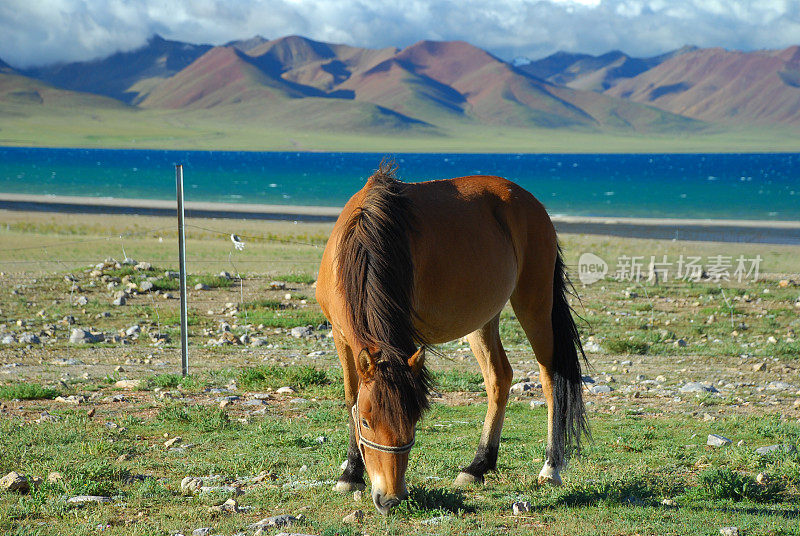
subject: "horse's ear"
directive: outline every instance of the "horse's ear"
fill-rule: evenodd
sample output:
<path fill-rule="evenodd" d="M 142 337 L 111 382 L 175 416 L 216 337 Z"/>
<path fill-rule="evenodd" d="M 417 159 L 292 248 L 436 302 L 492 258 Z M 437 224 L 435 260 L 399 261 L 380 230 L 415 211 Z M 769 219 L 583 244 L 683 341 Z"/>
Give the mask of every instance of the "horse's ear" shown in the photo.
<path fill-rule="evenodd" d="M 419 374 L 424 366 L 425 358 L 425 350 L 424 346 L 418 349 L 408 360 L 408 364 L 411 368 L 414 375 L 419 375 Z"/>
<path fill-rule="evenodd" d="M 362 349 L 358 356 L 357 365 L 358 370 L 361 375 L 365 378 L 371 378 L 375 371 L 376 362 L 375 358 L 371 355 L 367 349 Z"/>

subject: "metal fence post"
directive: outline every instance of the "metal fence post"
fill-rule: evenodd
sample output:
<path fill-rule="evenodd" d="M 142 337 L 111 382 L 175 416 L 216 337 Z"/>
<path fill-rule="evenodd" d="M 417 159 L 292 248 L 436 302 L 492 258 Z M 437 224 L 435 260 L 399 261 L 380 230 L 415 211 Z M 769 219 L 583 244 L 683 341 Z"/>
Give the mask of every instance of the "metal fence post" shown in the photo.
<path fill-rule="evenodd" d="M 176 164 L 176 180 L 178 224 L 179 266 L 180 288 L 181 328 L 181 342 L 182 374 L 184 377 L 188 375 L 188 333 L 187 310 L 186 272 L 185 265 L 185 243 L 184 220 L 183 168 L 182 164 Z"/>

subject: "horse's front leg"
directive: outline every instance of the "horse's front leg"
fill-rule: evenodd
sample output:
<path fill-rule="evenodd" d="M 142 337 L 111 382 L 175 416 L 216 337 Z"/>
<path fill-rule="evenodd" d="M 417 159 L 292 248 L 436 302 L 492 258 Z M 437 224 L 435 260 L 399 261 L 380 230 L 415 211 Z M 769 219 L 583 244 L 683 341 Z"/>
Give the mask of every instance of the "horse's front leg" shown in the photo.
<path fill-rule="evenodd" d="M 496 465 L 502 428 L 513 374 L 499 336 L 499 315 L 482 328 L 467 336 L 470 346 L 480 366 L 485 383 L 488 399 L 488 406 L 481 437 L 475 456 L 471 464 L 463 468 L 455 480 L 454 485 L 459 486 L 483 482 L 485 472 L 496 469 Z"/>
<path fill-rule="evenodd" d="M 349 427 L 349 440 L 346 463 L 343 472 L 334 487 L 336 491 L 347 492 L 365 489 L 364 472 L 364 464 L 358 446 L 351 409 L 355 402 L 357 396 L 359 379 L 356 370 L 352 349 L 334 327 L 334 341 L 343 371 L 345 396 Z"/>

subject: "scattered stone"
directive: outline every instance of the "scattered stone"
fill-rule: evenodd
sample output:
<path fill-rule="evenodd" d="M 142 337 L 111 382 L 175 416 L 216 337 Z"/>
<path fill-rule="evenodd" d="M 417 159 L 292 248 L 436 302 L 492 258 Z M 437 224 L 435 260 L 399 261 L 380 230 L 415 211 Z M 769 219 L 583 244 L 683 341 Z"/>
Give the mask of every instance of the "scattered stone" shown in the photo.
<path fill-rule="evenodd" d="M 794 386 L 786 382 L 780 381 L 773 381 L 766 385 L 766 389 L 772 391 L 783 391 L 794 390 L 795 388 Z"/>
<path fill-rule="evenodd" d="M 85 396 L 79 395 L 70 395 L 66 397 L 62 396 L 56 397 L 54 401 L 67 404 L 78 405 L 83 403 L 87 400 Z"/>
<path fill-rule="evenodd" d="M 707 440 L 707 445 L 715 447 L 722 447 L 731 444 L 732 442 L 731 440 L 723 436 L 716 434 L 709 434 Z"/>
<path fill-rule="evenodd" d="M 70 335 L 69 342 L 73 344 L 87 344 L 101 342 L 105 337 L 101 334 L 94 334 L 87 330 L 79 328 L 73 328 Z"/>
<path fill-rule="evenodd" d="M 263 400 L 258 399 L 254 399 L 252 400 L 248 400 L 244 402 L 241 403 L 242 406 L 247 407 L 260 407 L 265 405 L 267 403 Z"/>
<path fill-rule="evenodd" d="M 180 484 L 182 494 L 187 495 L 191 495 L 198 492 L 202 488 L 203 484 L 203 480 L 199 478 L 190 476 L 183 479 Z"/>
<path fill-rule="evenodd" d="M 677 340 L 673 343 L 674 347 L 685 347 L 687 346 L 687 342 L 683 339 L 682 338 Z"/>
<path fill-rule="evenodd" d="M 148 262 L 138 262 L 134 267 L 134 269 L 140 271 L 149 271 L 152 269 L 152 265 Z"/>
<path fill-rule="evenodd" d="M 729 526 L 731 527 L 723 527 L 719 529 L 721 535 L 724 536 L 739 536 L 740 534 L 739 528 L 734 526 Z"/>
<path fill-rule="evenodd" d="M 85 297 L 87 296 L 78 296 L 75 301 L 75 304 L 79 306 L 84 306 L 88 304 L 88 298 Z"/>
<path fill-rule="evenodd" d="M 142 281 L 139 285 L 139 291 L 142 292 L 147 292 L 151 291 L 154 287 L 154 286 L 153 282 L 145 280 L 146 281 Z"/>
<path fill-rule="evenodd" d="M 0 341 L 3 344 L 14 344 L 16 341 L 15 337 L 11 334 L 7 334 L 2 336 L 2 340 L 1 338 Z"/>
<path fill-rule="evenodd" d="M 23 344 L 39 344 L 41 341 L 37 335 L 29 332 L 25 332 L 19 337 L 19 342 Z"/>
<path fill-rule="evenodd" d="M 30 490 L 30 485 L 28 480 L 25 476 L 13 471 L 4 476 L 0 481 L 0 489 L 11 492 L 26 493 Z"/>
<path fill-rule="evenodd" d="M 545 401 L 537 400 L 532 400 L 530 403 L 530 408 L 534 409 L 547 406 Z"/>
<path fill-rule="evenodd" d="M 177 436 L 170 439 L 164 443 L 164 447 L 166 448 L 170 448 L 174 446 L 182 441 L 182 437 L 181 436 Z"/>
<path fill-rule="evenodd" d="M 201 528 L 198 528 L 194 530 L 193 529 L 192 536 L 208 536 L 211 534 L 212 528 L 210 527 L 205 527 Z"/>
<path fill-rule="evenodd" d="M 128 328 L 127 327 L 126 332 L 125 332 L 127 336 L 132 336 L 140 333 L 141 329 L 139 325 L 133 325 Z"/>
<path fill-rule="evenodd" d="M 194 290 L 202 291 L 209 290 L 209 286 L 203 283 L 198 283 L 194 286 Z"/>
<path fill-rule="evenodd" d="M 137 389 L 141 387 L 142 381 L 137 379 L 129 380 L 128 378 L 123 380 L 119 380 L 113 385 L 117 388 L 126 389 Z"/>
<path fill-rule="evenodd" d="M 256 347 L 265 346 L 268 344 L 266 338 L 254 337 L 252 338 L 251 339 L 250 346 L 252 347 Z"/>
<path fill-rule="evenodd" d="M 795 451 L 794 445 L 788 444 L 776 444 L 772 445 L 760 447 L 755 450 L 756 453 L 762 456 L 768 455 L 781 452 L 786 453 L 791 453 Z"/>
<path fill-rule="evenodd" d="M 81 495 L 69 498 L 67 502 L 75 504 L 100 503 L 109 503 L 113 500 L 109 497 L 103 496 Z"/>
<path fill-rule="evenodd" d="M 269 288 L 272 290 L 285 290 L 286 288 L 286 283 L 281 281 L 273 281 L 269 284 Z"/>
<path fill-rule="evenodd" d="M 307 338 L 313 335 L 313 328 L 309 326 L 299 326 L 292 328 L 290 333 L 292 337 L 297 338 Z"/>
<path fill-rule="evenodd" d="M 63 476 L 61 473 L 57 472 L 50 472 L 46 480 L 50 483 L 56 483 L 63 480 Z"/>
<path fill-rule="evenodd" d="M 365 515 L 362 510 L 357 510 L 343 517 L 342 522 L 349 524 L 359 524 L 363 522 Z"/>
<path fill-rule="evenodd" d="M 520 382 L 515 384 L 510 387 L 510 392 L 516 394 L 521 394 L 532 390 L 538 385 L 534 382 L 527 381 L 529 382 Z"/>
<path fill-rule="evenodd" d="M 272 394 L 266 393 L 253 393 L 250 395 L 253 399 L 265 401 L 263 400 L 272 400 L 273 398 Z"/>
<path fill-rule="evenodd" d="M 587 341 L 583 346 L 584 351 L 592 353 L 602 353 L 603 349 L 600 344 L 595 341 Z"/>
<path fill-rule="evenodd" d="M 122 306 L 126 305 L 127 300 L 125 296 L 120 296 L 113 300 L 112 305 L 117 306 Z"/>
<path fill-rule="evenodd" d="M 677 506 L 677 502 L 674 499 L 666 498 L 661 501 L 662 505 L 670 507 L 674 507 Z"/>
<path fill-rule="evenodd" d="M 237 501 L 231 497 L 230 499 L 226 500 L 223 504 L 209 507 L 209 513 L 236 513 L 239 511 L 239 507 Z"/>
<path fill-rule="evenodd" d="M 719 391 L 713 386 L 709 383 L 705 382 L 688 382 L 678 390 L 683 393 L 690 393 L 697 392 L 695 393 L 709 392 L 714 393 Z"/>
<path fill-rule="evenodd" d="M 769 479 L 767 475 L 764 473 L 759 473 L 756 477 L 756 482 L 761 485 L 765 485 L 769 483 Z"/>
<path fill-rule="evenodd" d="M 293 394 L 296 392 L 293 388 L 288 386 L 284 386 L 276 390 L 277 395 L 278 394 Z"/>
<path fill-rule="evenodd" d="M 531 503 L 528 501 L 519 501 L 512 504 L 513 515 L 519 515 L 530 512 L 531 508 Z"/>
<path fill-rule="evenodd" d="M 353 492 L 353 500 L 356 502 L 361 502 L 363 499 L 363 491 L 359 490 L 357 490 Z"/>
<path fill-rule="evenodd" d="M 589 392 L 593 394 L 606 394 L 611 392 L 614 390 L 610 386 L 602 384 L 600 385 L 593 385 L 588 387 Z"/>
<path fill-rule="evenodd" d="M 278 527 L 289 526 L 299 521 L 294 515 L 283 514 L 282 515 L 274 516 L 262 519 L 256 523 L 252 524 L 247 527 L 250 530 L 254 530 L 261 529 L 265 527 Z"/>

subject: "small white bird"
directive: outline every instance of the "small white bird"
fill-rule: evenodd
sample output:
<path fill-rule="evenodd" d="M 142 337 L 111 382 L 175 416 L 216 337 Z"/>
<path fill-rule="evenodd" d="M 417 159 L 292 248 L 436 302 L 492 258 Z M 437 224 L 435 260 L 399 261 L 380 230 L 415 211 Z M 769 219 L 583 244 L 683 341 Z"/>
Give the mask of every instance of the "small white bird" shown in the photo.
<path fill-rule="evenodd" d="M 241 240 L 239 236 L 235 234 L 231 234 L 230 237 L 233 243 L 235 248 L 240 251 L 244 250 L 245 243 Z"/>

